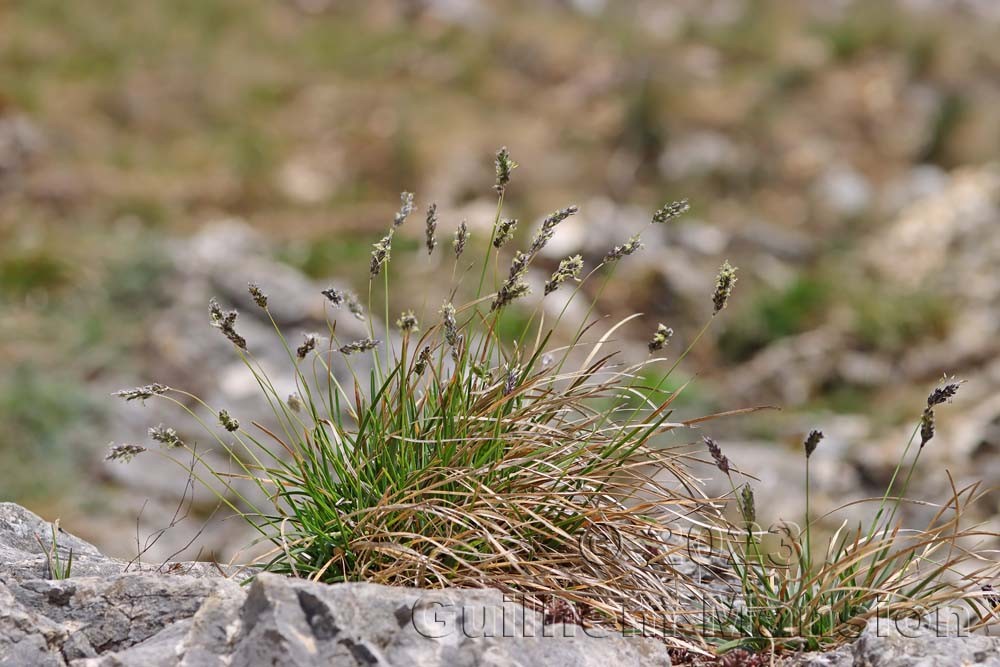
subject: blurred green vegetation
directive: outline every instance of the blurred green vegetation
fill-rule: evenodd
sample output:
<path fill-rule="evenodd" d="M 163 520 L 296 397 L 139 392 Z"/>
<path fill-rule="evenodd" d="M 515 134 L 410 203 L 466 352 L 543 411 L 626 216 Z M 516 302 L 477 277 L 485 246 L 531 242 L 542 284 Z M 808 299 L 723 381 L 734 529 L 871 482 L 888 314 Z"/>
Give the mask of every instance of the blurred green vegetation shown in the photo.
<path fill-rule="evenodd" d="M 53 496 L 65 495 L 84 479 L 78 472 L 91 462 L 91 450 L 85 446 L 82 430 L 92 436 L 91 428 L 96 425 L 101 413 L 97 402 L 75 378 L 41 371 L 26 364 L 20 364 L 6 372 L 0 380 L 0 420 L 4 425 L 0 440 L 0 468 L 3 472 L 5 498 L 18 498 L 25 502 L 43 503 Z"/>
<path fill-rule="evenodd" d="M 805 277 L 799 276 L 785 288 L 765 290 L 743 301 L 746 305 L 737 306 L 741 314 L 724 331 L 718 341 L 720 352 L 731 361 L 746 360 L 773 341 L 809 330 L 820 324 L 831 302 L 832 288 L 830 283 L 817 277 Z"/>

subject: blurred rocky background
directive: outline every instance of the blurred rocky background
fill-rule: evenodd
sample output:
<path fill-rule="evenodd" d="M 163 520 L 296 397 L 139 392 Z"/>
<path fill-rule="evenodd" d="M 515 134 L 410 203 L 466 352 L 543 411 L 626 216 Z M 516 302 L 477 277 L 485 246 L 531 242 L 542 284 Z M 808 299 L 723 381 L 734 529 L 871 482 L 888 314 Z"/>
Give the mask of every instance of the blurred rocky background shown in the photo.
<path fill-rule="evenodd" d="M 941 501 L 949 480 L 1000 482 L 1000 173 L 1000 5 L 989 0 L 807 0 L 614 0 L 179 0 L 82 2 L 15 0 L 0 5 L 0 498 L 23 504 L 118 556 L 131 557 L 152 531 L 169 525 L 185 484 L 163 458 L 128 467 L 102 461 L 109 440 L 145 442 L 147 425 L 176 424 L 187 438 L 205 437 L 168 412 L 122 404 L 109 396 L 114 389 L 157 381 L 189 389 L 249 420 L 266 409 L 206 319 L 208 297 L 246 307 L 245 280 L 259 280 L 292 334 L 322 326 L 322 289 L 332 284 L 365 290 L 369 246 L 388 225 L 402 189 L 415 191 L 420 205 L 438 201 L 444 237 L 464 218 L 481 244 L 493 215 L 492 152 L 505 143 L 520 164 L 506 203 L 526 236 L 546 212 L 576 202 L 582 213 L 561 226 L 546 261 L 580 251 L 591 264 L 645 224 L 663 202 L 687 196 L 693 210 L 669 227 L 644 230 L 645 250 L 623 262 L 600 296 L 598 312 L 614 318 L 644 312 L 624 329 L 639 354 L 658 321 L 675 328 L 675 355 L 709 316 L 714 273 L 724 258 L 742 268 L 732 303 L 671 383 L 697 376 L 677 403 L 681 417 L 768 403 L 783 409 L 706 424 L 737 466 L 760 478 L 757 510 L 766 518 L 795 519 L 801 510 L 801 436 L 819 426 L 828 436 L 813 458 L 821 509 L 881 491 L 931 388 L 946 373 L 969 379 L 953 405 L 938 409 L 938 436 L 926 450 L 914 495 Z M 442 259 L 417 252 L 423 229 L 412 220 L 397 241 L 391 269 L 402 307 L 440 303 Z M 215 505 L 204 496 L 148 555 L 154 561 L 185 545 Z M 244 535 L 224 522 L 205 532 L 188 555 L 228 557 Z M 245 308 L 241 322 L 248 338 L 265 339 L 267 327 Z M 986 499 L 979 518 L 996 515 L 996 499 Z"/>

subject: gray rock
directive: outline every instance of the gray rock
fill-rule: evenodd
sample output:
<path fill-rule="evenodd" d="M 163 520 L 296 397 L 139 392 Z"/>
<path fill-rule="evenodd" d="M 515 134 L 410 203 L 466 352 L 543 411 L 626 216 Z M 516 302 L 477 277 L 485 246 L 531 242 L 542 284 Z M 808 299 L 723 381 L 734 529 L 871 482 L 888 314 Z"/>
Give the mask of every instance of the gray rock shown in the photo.
<path fill-rule="evenodd" d="M 50 531 L 51 525 L 15 504 L 0 504 L 0 656 L 0 667 L 73 665 L 77 667 L 153 667 L 173 665 L 414 665 L 670 665 L 666 645 L 651 639 L 627 639 L 573 625 L 547 624 L 542 616 L 494 590 L 452 590 L 434 591 L 360 583 L 329 585 L 261 573 L 247 588 L 230 578 L 211 576 L 212 568 L 183 568 L 180 574 L 125 572 L 125 563 L 102 556 L 94 547 L 66 533 L 59 537 L 60 548 L 73 548 L 88 565 L 65 580 L 45 580 L 42 549 L 33 538 Z"/>
<path fill-rule="evenodd" d="M 924 624 L 911 621 L 887 622 L 883 620 L 879 622 L 871 621 L 856 641 L 835 651 L 805 655 L 792 663 L 806 667 L 849 667 L 853 665 L 877 667 L 962 667 L 974 665 L 1000 666 L 1000 640 L 994 637 L 978 635 L 960 636 L 956 632 L 937 631 Z"/>
<path fill-rule="evenodd" d="M 65 580 L 45 580 L 37 562 L 45 556 L 33 536 L 51 531 L 48 523 L 17 505 L 2 503 L 0 509 L 0 667 L 143 667 L 247 665 L 301 666 L 350 665 L 365 667 L 380 665 L 585 665 L 671 665 L 665 643 L 650 638 L 626 638 L 608 631 L 560 623 L 547 623 L 543 616 L 495 590 L 427 590 L 362 583 L 328 585 L 263 573 L 246 586 L 207 567 L 180 568 L 180 574 L 125 571 L 125 563 L 104 557 L 92 546 L 66 533 L 59 535 L 60 548 L 72 546 L 86 564 Z M 833 651 L 792 657 L 787 663 L 823 667 L 863 665 L 874 667 L 1000 665 L 1000 640 L 987 636 L 962 637 L 932 632 L 925 624 L 871 624 L 856 642 Z"/>

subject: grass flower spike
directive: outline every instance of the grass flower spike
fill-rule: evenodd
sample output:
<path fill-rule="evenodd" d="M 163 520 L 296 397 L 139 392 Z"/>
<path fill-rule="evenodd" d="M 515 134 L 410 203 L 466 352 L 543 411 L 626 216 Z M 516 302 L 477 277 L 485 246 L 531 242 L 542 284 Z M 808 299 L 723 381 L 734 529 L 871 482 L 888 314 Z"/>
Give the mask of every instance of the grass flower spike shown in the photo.
<path fill-rule="evenodd" d="M 170 448 L 179 447 L 185 445 L 179 437 L 175 429 L 166 427 L 162 424 L 149 428 L 149 434 L 150 438 Z"/>
<path fill-rule="evenodd" d="M 352 342 L 340 347 L 339 350 L 342 354 L 347 355 L 357 352 L 363 352 L 371 350 L 378 346 L 381 341 L 370 338 L 367 338 Z"/>
<path fill-rule="evenodd" d="M 543 294 L 547 295 L 557 290 L 562 283 L 569 279 L 579 281 L 579 277 L 583 267 L 583 260 L 581 255 L 575 255 L 561 261 L 557 269 L 546 283 Z"/>
<path fill-rule="evenodd" d="M 728 475 L 730 472 L 730 467 L 728 459 L 722 452 L 720 447 L 715 440 L 707 436 L 703 436 L 703 440 L 717 468 L 723 473 Z"/>
<path fill-rule="evenodd" d="M 534 257 L 547 243 L 553 236 L 556 228 L 559 224 L 569 217 L 577 213 L 579 209 L 574 205 L 561 209 L 550 214 L 544 219 L 538 232 L 534 238 L 528 253 L 529 257 Z"/>
<path fill-rule="evenodd" d="M 513 238 L 513 233 L 518 223 L 517 219 L 505 218 L 507 219 L 501 219 L 497 226 L 496 232 L 493 241 L 493 248 L 500 249 Z"/>
<path fill-rule="evenodd" d="M 923 412 L 920 424 L 920 448 L 922 448 L 935 436 L 935 415 L 934 410 L 930 407 L 926 407 Z"/>
<path fill-rule="evenodd" d="M 648 344 L 648 349 L 650 353 L 658 351 L 663 349 L 673 335 L 673 330 L 661 323 L 657 326 L 657 330 Z"/>
<path fill-rule="evenodd" d="M 949 401 L 956 395 L 960 387 L 964 380 L 949 383 L 945 385 L 935 388 L 929 395 L 927 401 L 927 407 L 931 408 Z"/>
<path fill-rule="evenodd" d="M 257 283 L 251 282 L 248 285 L 248 291 L 257 306 L 262 309 L 266 309 L 268 305 L 268 296 L 262 292 Z"/>
<path fill-rule="evenodd" d="M 299 360 L 303 360 L 311 351 L 315 350 L 318 340 L 317 334 L 305 334 L 304 336 L 303 343 L 296 349 L 296 355 Z"/>
<path fill-rule="evenodd" d="M 713 314 L 717 314 L 725 308 L 731 295 L 734 286 L 737 281 L 736 274 L 737 269 L 731 266 L 728 261 L 725 261 L 718 273 L 715 290 L 713 294 L 713 299 L 714 309 Z"/>
<path fill-rule="evenodd" d="M 105 460 L 123 462 L 128 463 L 137 455 L 146 451 L 146 448 L 139 445 L 131 444 L 121 444 L 117 445 L 111 445 Z"/>
<path fill-rule="evenodd" d="M 371 279 L 377 277 L 381 272 L 384 266 L 391 258 L 391 247 L 394 231 L 394 227 L 381 239 L 377 243 L 373 244 L 373 249 L 371 256 L 369 271 Z"/>
<path fill-rule="evenodd" d="M 212 298 L 209 303 L 210 321 L 211 325 L 220 330 L 227 339 L 239 348 L 245 350 L 247 349 L 247 343 L 245 339 L 235 331 L 235 323 L 238 316 L 237 310 L 223 311 L 216 299 Z"/>
<path fill-rule="evenodd" d="M 154 396 L 161 395 L 169 390 L 168 386 L 158 383 L 154 383 L 144 386 L 128 389 L 119 390 L 113 394 L 127 402 L 135 400 L 143 401 Z"/>
<path fill-rule="evenodd" d="M 413 193 L 403 191 L 400 196 L 401 202 L 401 206 L 399 210 L 394 216 L 393 225 L 392 224 L 393 229 L 400 227 L 404 223 L 406 219 L 414 210 L 414 197 Z"/>
<path fill-rule="evenodd" d="M 456 231 L 453 243 L 453 248 L 456 259 L 460 257 L 464 250 L 469 237 L 467 222 L 463 220 Z"/>
<path fill-rule="evenodd" d="M 805 439 L 804 444 L 804 449 L 806 457 L 809 458 L 813 453 L 824 436 L 823 432 L 818 430 L 812 430 Z"/>
<path fill-rule="evenodd" d="M 322 291 L 322 293 L 330 303 L 339 308 L 345 301 L 345 295 L 343 291 L 331 287 Z"/>
<path fill-rule="evenodd" d="M 418 320 L 411 310 L 405 312 L 397 319 L 396 324 L 400 331 L 407 333 L 414 333 L 419 331 L 419 324 Z"/>
<path fill-rule="evenodd" d="M 238 430 L 240 426 L 239 421 L 233 417 L 231 415 L 227 410 L 223 409 L 218 414 L 219 422 L 227 432 L 234 432 Z"/>
<path fill-rule="evenodd" d="M 619 260 L 626 256 L 631 255 L 643 247 L 640 241 L 640 237 L 637 233 L 629 239 L 625 244 L 617 245 L 604 256 L 603 263 L 608 264 Z"/>
<path fill-rule="evenodd" d="M 511 179 L 511 174 L 513 170 L 519 166 L 511 157 L 506 145 L 497 151 L 495 160 L 496 182 L 494 188 L 498 194 L 503 194 Z"/>
<path fill-rule="evenodd" d="M 432 254 L 437 242 L 435 235 L 438 221 L 437 211 L 437 207 L 436 203 L 431 203 L 427 209 L 425 228 L 425 245 L 428 255 Z"/>
<path fill-rule="evenodd" d="M 652 224 L 663 224 L 678 217 L 690 209 L 688 201 L 685 199 L 673 202 L 665 205 L 655 212 L 652 218 Z"/>

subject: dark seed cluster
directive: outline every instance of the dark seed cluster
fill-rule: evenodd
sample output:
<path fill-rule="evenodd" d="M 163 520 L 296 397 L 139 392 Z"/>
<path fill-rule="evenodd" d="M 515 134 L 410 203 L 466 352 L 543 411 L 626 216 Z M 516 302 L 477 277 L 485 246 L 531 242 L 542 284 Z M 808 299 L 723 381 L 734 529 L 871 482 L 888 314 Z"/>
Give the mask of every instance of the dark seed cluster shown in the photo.
<path fill-rule="evenodd" d="M 304 334 L 303 343 L 296 349 L 296 355 L 298 359 L 303 360 L 309 353 L 315 349 L 318 341 L 317 334 Z"/>
<path fill-rule="evenodd" d="M 268 297 L 260 288 L 257 283 L 251 281 L 248 285 L 248 290 L 250 294 L 257 306 L 263 309 L 266 309 L 268 305 Z"/>
<path fill-rule="evenodd" d="M 456 259 L 460 257 L 464 250 L 469 238 L 469 232 L 466 220 L 462 220 L 454 236 L 453 247 Z"/>
<path fill-rule="evenodd" d="M 812 430 L 807 436 L 804 442 L 804 448 L 807 459 L 811 456 L 824 436 L 823 432 L 819 430 Z"/>
<path fill-rule="evenodd" d="M 435 236 L 438 220 L 436 203 L 431 203 L 427 209 L 425 228 L 425 244 L 429 256 L 437 245 L 437 241 Z"/>
<path fill-rule="evenodd" d="M 364 352 L 375 348 L 381 343 L 378 339 L 367 338 L 352 342 L 340 347 L 339 350 L 342 354 L 349 355 L 356 352 Z"/>
<path fill-rule="evenodd" d="M 131 444 L 122 444 L 116 445 L 112 444 L 105 459 L 109 461 L 129 462 L 137 455 L 146 451 L 146 448 L 139 445 Z"/>
<path fill-rule="evenodd" d="M 730 470 L 730 467 L 728 459 L 722 452 L 720 447 L 716 441 L 707 436 L 703 436 L 703 440 L 707 447 L 710 454 L 719 470 L 725 474 L 729 474 Z"/>
<path fill-rule="evenodd" d="M 247 346 L 246 340 L 239 334 L 235 330 L 235 324 L 238 314 L 236 310 L 223 311 L 217 300 L 213 298 L 209 302 L 210 321 L 211 325 L 220 330 L 227 339 L 239 348 L 245 350 Z"/>

